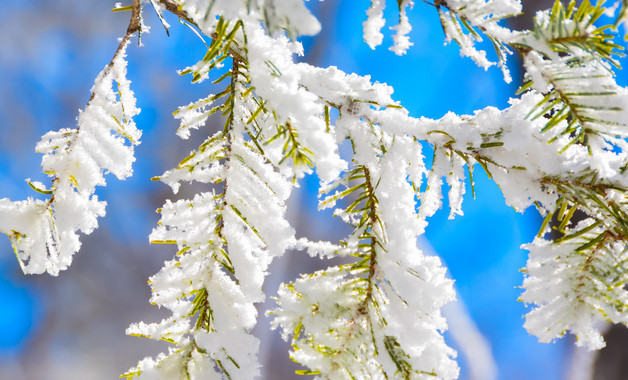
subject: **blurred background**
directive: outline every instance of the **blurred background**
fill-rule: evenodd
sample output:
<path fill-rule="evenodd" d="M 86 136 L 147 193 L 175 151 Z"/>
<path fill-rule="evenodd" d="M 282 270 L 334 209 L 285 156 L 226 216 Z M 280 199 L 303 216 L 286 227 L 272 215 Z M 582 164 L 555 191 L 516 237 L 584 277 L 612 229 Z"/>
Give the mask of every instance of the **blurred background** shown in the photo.
<path fill-rule="evenodd" d="M 128 49 L 129 77 L 142 112 L 135 120 L 144 135 L 136 151 L 135 176 L 121 182 L 110 176 L 107 187 L 97 193 L 108 203 L 107 212 L 96 232 L 82 238 L 83 245 L 70 268 L 56 277 L 45 275 L 25 277 L 21 272 L 7 238 L 0 239 L 0 379 L 114 379 L 144 357 L 166 350 L 167 344 L 126 336 L 124 331 L 131 322 L 159 320 L 168 314 L 149 304 L 150 290 L 146 280 L 174 255 L 173 247 L 149 246 L 147 237 L 159 218 L 154 211 L 173 195 L 167 185 L 149 181 L 174 165 L 194 147 L 194 138 L 208 133 L 202 130 L 189 141 L 181 140 L 173 134 L 179 124 L 171 117 L 175 109 L 214 91 L 209 83 L 190 85 L 190 78 L 175 73 L 203 57 L 205 48 L 199 38 L 169 15 L 170 38 L 165 33 L 151 8 L 145 9 L 145 21 L 153 29 L 142 37 L 143 47 L 132 46 Z M 571 337 L 549 344 L 541 344 L 522 327 L 526 306 L 517 301 L 523 276 L 518 270 L 526 264 L 526 253 L 518 246 L 532 240 L 541 222 L 535 210 L 520 214 L 504 205 L 502 194 L 480 169 L 475 171 L 476 199 L 467 194 L 463 208 L 465 215 L 450 221 L 447 208 L 432 217 L 424 240 L 425 249 L 441 256 L 455 281 L 460 302 L 445 310 L 452 323 L 446 339 L 458 350 L 462 379 L 589 379 L 614 379 L 625 379 L 625 330 L 612 328 L 608 346 L 599 356 L 574 349 Z M 0 88 L 0 196 L 16 200 L 36 195 L 23 179 L 47 181 L 34 148 L 44 132 L 75 126 L 75 117 L 87 102 L 94 79 L 111 58 L 128 23 L 128 12 L 112 13 L 113 0 L 2 0 L 0 19 L 0 71 L 4 83 Z M 505 84 L 497 67 L 485 71 L 466 58 L 460 58 L 457 45 L 445 45 L 435 8 L 419 1 L 410 12 L 412 46 L 405 57 L 397 57 L 387 49 L 393 41 L 386 26 L 384 44 L 373 51 L 362 41 L 362 26 L 369 0 L 327 0 L 308 4 L 324 26 L 319 36 L 301 39 L 307 51 L 302 60 L 322 67 L 333 65 L 395 87 L 395 97 L 415 116 L 439 118 L 449 111 L 464 115 L 489 105 L 504 108 L 521 81 L 517 61 L 512 58 L 513 84 Z M 306 178 L 290 200 L 290 218 L 299 236 L 336 240 L 348 232 L 328 214 L 316 212 L 317 178 L 313 175 Z M 262 340 L 263 379 L 298 379 L 293 370 L 300 368 L 287 358 L 288 345 L 269 329 L 269 318 L 263 317 L 263 309 L 274 307 L 271 299 L 261 309 L 256 333 Z M 265 287 L 269 297 L 275 294 L 280 283 L 326 266 L 299 251 L 275 260 Z M 525 16 L 517 18 L 510 27 L 526 29 L 535 10 L 549 6 L 548 1 L 525 1 Z M 389 27 L 397 23 L 396 2 L 390 2 L 386 15 Z M 619 74 L 619 83 L 628 84 L 625 72 Z M 190 197 L 193 187 L 179 196 Z"/>

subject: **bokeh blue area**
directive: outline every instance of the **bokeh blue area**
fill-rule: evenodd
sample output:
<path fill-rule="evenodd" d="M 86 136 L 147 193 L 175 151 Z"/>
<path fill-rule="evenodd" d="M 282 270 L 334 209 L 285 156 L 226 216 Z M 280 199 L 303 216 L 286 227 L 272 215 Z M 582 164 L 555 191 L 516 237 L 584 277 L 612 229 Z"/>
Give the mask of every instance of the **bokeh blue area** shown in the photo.
<path fill-rule="evenodd" d="M 461 299 L 481 332 L 490 342 L 501 379 L 563 379 L 570 351 L 569 341 L 564 340 L 550 344 L 540 344 L 522 328 L 526 306 L 517 301 L 523 276 L 519 271 L 526 263 L 526 253 L 519 245 L 532 241 L 541 220 L 534 209 L 519 214 L 504 204 L 502 193 L 479 168 L 474 173 L 476 198 L 467 190 L 463 207 L 465 215 L 449 221 L 447 205 L 431 219 L 426 238 L 448 267 Z M 40 156 L 34 153 L 34 145 L 45 131 L 72 126 L 78 109 L 86 103 L 93 80 L 115 51 L 117 37 L 125 30 L 126 16 L 107 14 L 107 19 L 94 25 L 87 44 L 77 30 L 51 21 L 51 28 L 11 29 L 17 24 L 13 18 L 45 11 L 58 2 L 4 0 L 0 14 L 0 35 L 13 36 L 30 32 L 30 36 L 21 35 L 16 43 L 0 44 L 0 67 L 4 80 L 0 95 L 0 196 L 16 200 L 36 195 L 29 191 L 24 178 L 44 181 L 39 168 Z M 393 42 L 387 29 L 383 45 L 373 51 L 362 40 L 362 25 L 369 2 L 365 0 L 328 1 L 324 3 L 310 2 L 324 26 L 319 38 L 303 38 L 307 58 L 320 66 L 336 66 L 345 71 L 371 76 L 372 80 L 387 83 L 395 88 L 394 97 L 415 116 L 439 118 L 449 111 L 464 115 L 488 106 L 504 108 L 520 83 L 517 62 L 511 59 L 513 83 L 506 84 L 499 69 L 480 70 L 469 58 L 461 58 L 456 44 L 444 45 L 442 32 L 435 9 L 419 1 L 409 13 L 413 28 L 410 36 L 413 43 L 406 56 L 398 57 L 386 49 Z M 108 215 L 101 222 L 121 244 L 138 246 L 144 244 L 157 219 L 144 194 L 161 185 L 149 180 L 175 161 L 162 163 L 167 142 L 176 139 L 171 112 L 179 106 L 208 95 L 211 85 L 189 86 L 189 78 L 178 78 L 175 71 L 193 63 L 203 55 L 202 41 L 170 16 L 171 34 L 169 39 L 152 13 L 147 9 L 147 22 L 153 30 L 143 38 L 144 47 L 129 49 L 129 75 L 142 112 L 135 122 L 144 132 L 142 144 L 136 150 L 135 177 L 123 182 L 108 177 L 108 187 L 98 192 L 108 203 Z M 7 239 L 1 239 L 0 248 L 0 364 L 20 354 L 27 342 L 38 333 L 47 309 L 41 295 L 21 274 Z M 109 12 L 114 2 L 102 1 L 62 1 L 57 6 L 74 6 L 76 14 L 94 18 Z M 313 175 L 303 185 L 308 197 L 314 199 L 319 187 Z M 397 15 L 393 1 L 385 12 L 389 25 L 394 25 Z M 315 202 L 303 201 L 309 217 L 317 220 Z M 461 355 L 462 380 L 467 372 L 467 365 Z M 169 152 L 170 157 L 184 157 L 188 152 Z M 618 82 L 628 85 L 625 73 L 620 73 Z"/>

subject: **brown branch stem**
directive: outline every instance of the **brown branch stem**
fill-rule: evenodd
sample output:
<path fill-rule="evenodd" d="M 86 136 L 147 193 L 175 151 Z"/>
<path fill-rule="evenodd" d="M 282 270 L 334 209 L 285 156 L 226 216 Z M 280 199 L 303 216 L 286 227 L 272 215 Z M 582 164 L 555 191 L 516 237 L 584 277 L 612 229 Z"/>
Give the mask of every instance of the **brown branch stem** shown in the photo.
<path fill-rule="evenodd" d="M 141 30 L 140 15 L 141 0 L 133 0 L 133 7 L 130 21 L 125 35 L 122 39 L 111 60 L 104 69 L 103 72 L 106 75 L 113 66 L 116 59 L 121 53 L 124 49 L 129 41 L 132 35 L 137 32 Z M 89 105 L 96 95 L 93 91 L 87 104 Z M 80 125 L 77 129 L 77 132 L 80 127 Z"/>

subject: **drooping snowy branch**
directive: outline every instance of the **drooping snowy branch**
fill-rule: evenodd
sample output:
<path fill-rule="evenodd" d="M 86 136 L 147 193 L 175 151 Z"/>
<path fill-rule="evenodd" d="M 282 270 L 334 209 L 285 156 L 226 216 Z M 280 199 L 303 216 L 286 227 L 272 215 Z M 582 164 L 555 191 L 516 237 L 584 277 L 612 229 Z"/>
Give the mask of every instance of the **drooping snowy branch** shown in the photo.
<path fill-rule="evenodd" d="M 222 154 L 204 157 L 202 161 L 220 168 L 210 182 L 224 184 L 222 192 L 205 192 L 197 195 L 191 200 L 168 201 L 160 211 L 162 216 L 160 224 L 151 235 L 151 243 L 177 244 L 178 248 L 177 258 L 171 261 L 157 274 L 151 278 L 152 302 L 171 310 L 172 316 L 159 323 L 147 324 L 141 322 L 130 327 L 127 332 L 132 335 L 166 340 L 176 345 L 168 354 L 141 361 L 136 369 L 130 371 L 124 376 L 131 377 L 135 375 L 167 379 L 214 375 L 229 378 L 253 378 L 258 375 L 260 365 L 257 358 L 259 341 L 249 333 L 256 323 L 255 302 L 263 301 L 262 286 L 267 268 L 274 256 L 281 255 L 292 241 L 293 231 L 283 217 L 285 210 L 284 202 L 290 192 L 290 182 L 275 171 L 255 149 L 243 137 L 242 119 L 235 118 L 227 137 L 221 131 L 213 138 Z"/>
<path fill-rule="evenodd" d="M 323 189 L 326 194 L 319 207 L 333 207 L 338 202 L 345 202 L 345 206 L 336 209 L 336 214 L 355 229 L 341 244 L 335 255 L 354 257 L 355 262 L 306 275 L 280 289 L 274 324 L 280 326 L 286 339 L 292 335 L 292 359 L 311 368 L 303 374 L 317 374 L 324 378 L 416 378 L 431 376 L 444 379 L 456 378 L 459 370 L 453 359 L 455 352 L 445 344 L 441 332 L 446 329 L 446 324 L 440 313 L 441 306 L 454 298 L 452 282 L 447 278 L 438 258 L 424 255 L 416 246 L 417 232 L 422 231 L 415 212 L 415 193 L 413 184 L 405 180 L 415 168 L 406 161 L 408 152 L 421 147 L 414 139 L 386 136 L 355 116 L 347 115 L 337 120 L 338 125 L 350 133 L 355 151 L 353 168 Z"/>
<path fill-rule="evenodd" d="M 154 303 L 169 309 L 173 315 L 159 323 L 147 324 L 141 322 L 130 327 L 127 332 L 132 335 L 168 340 L 177 346 L 154 359 L 146 358 L 123 376 L 130 377 L 184 378 L 213 374 L 222 378 L 243 379 L 255 378 L 259 373 L 258 351 L 259 341 L 250 332 L 258 320 L 254 304 L 265 299 L 262 287 L 267 269 L 273 258 L 282 254 L 294 241 L 294 231 L 284 219 L 285 202 L 291 192 L 294 173 L 280 171 L 278 162 L 273 160 L 290 154 L 283 147 L 291 142 L 289 133 L 282 133 L 289 125 L 289 121 L 280 122 L 250 86 L 249 60 L 239 55 L 231 58 L 232 69 L 216 81 L 217 84 L 230 79 L 225 89 L 217 94 L 179 109 L 176 115 L 181 121 L 180 135 L 188 138 L 190 128 L 200 127 L 213 112 L 220 112 L 226 116 L 225 127 L 204 142 L 175 168 L 158 177 L 177 191 L 182 181 L 219 185 L 214 190 L 197 194 L 193 200 L 168 201 L 160 211 L 162 215 L 160 224 L 151 235 L 151 243 L 177 244 L 178 258 L 167 263 L 163 269 L 151 279 Z M 227 37 L 214 39 L 208 56 L 202 62 L 213 62 L 232 48 L 246 54 L 244 23 L 236 23 L 232 30 L 229 22 L 221 18 L 216 35 Z M 208 76 L 198 72 L 206 69 L 202 63 L 188 69 L 196 82 Z M 256 39 L 249 33 L 248 41 Z"/>
<path fill-rule="evenodd" d="M 105 215 L 105 202 L 99 200 L 95 193 L 95 186 L 105 186 L 104 173 L 111 173 L 121 180 L 132 174 L 133 146 L 138 144 L 141 133 L 136 127 L 133 118 L 139 113 L 129 81 L 126 77 L 126 50 L 132 36 L 139 28 L 137 3 L 128 30 L 112 60 L 96 78 L 88 104 L 78 117 L 78 126 L 74 129 L 67 128 L 46 133 L 37 145 L 36 150 L 44 155 L 42 159 L 43 172 L 53 179 L 50 188 L 38 182 L 28 182 L 36 192 L 51 196 L 48 200 L 11 201 L 5 198 L 0 199 L 0 232 L 8 235 L 24 273 L 35 274 L 46 272 L 56 275 L 71 264 L 72 257 L 80 248 L 79 233 L 89 234 L 98 226 L 97 218 Z"/>
<path fill-rule="evenodd" d="M 438 259 L 423 255 L 416 245 L 416 237 L 424 232 L 416 214 L 415 194 L 425 170 L 418 140 L 406 133 L 396 134 L 387 133 L 371 120 L 382 115 L 391 116 L 399 122 L 405 121 L 405 113 L 390 97 L 391 87 L 371 83 L 369 78 L 346 74 L 335 68 L 320 69 L 302 63 L 297 68 L 301 76 L 301 86 L 328 107 L 338 110 L 340 117 L 328 129 L 334 132 L 338 141 L 349 139 L 353 148 L 352 167 L 340 176 L 322 185 L 325 195 L 320 204 L 321 208 L 334 207 L 338 201 L 345 204 L 336 210 L 336 215 L 355 228 L 350 237 L 335 244 L 306 243 L 300 246 L 323 256 L 352 256 L 356 262 L 306 275 L 280 289 L 274 324 L 281 328 L 286 339 L 292 336 L 292 358 L 310 369 L 302 374 L 319 374 L 324 378 L 419 376 L 457 377 L 457 367 L 452 358 L 456 353 L 445 345 L 441 333 L 447 327 L 440 315 L 440 307 L 454 298 L 450 280 L 446 278 Z"/>

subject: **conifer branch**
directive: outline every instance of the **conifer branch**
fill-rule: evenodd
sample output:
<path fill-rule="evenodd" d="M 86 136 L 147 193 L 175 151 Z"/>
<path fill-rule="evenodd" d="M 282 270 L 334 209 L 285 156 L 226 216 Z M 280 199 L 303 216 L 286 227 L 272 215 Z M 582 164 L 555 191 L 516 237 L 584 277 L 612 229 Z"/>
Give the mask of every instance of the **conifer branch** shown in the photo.
<path fill-rule="evenodd" d="M 270 131 L 275 130 L 274 118 L 255 94 L 250 84 L 244 23 L 221 18 L 216 23 L 213 40 L 202 60 L 180 73 L 191 74 L 193 82 L 206 80 L 213 68 L 231 58 L 231 69 L 213 82 L 217 84 L 228 82 L 224 91 L 175 110 L 175 117 L 181 119 L 181 126 L 177 132 L 183 138 L 189 137 L 191 128 L 201 127 L 210 115 L 219 112 L 225 119 L 224 128 L 209 138 L 173 169 L 156 178 L 170 185 L 176 193 L 182 181 L 193 181 L 221 185 L 220 192 L 211 191 L 199 194 L 193 199 L 167 203 L 161 211 L 162 220 L 151 236 L 153 243 L 165 242 L 177 244 L 180 255 L 152 278 L 153 302 L 170 309 L 174 315 L 160 323 L 147 325 L 141 323 L 132 325 L 127 332 L 132 335 L 168 340 L 175 345 L 168 353 L 141 362 L 123 376 L 156 372 L 166 375 L 174 368 L 178 374 L 190 375 L 201 366 L 224 379 L 253 378 L 259 370 L 257 357 L 258 341 L 250 332 L 256 321 L 255 303 L 264 299 L 261 287 L 266 269 L 273 257 L 282 254 L 292 239 L 293 231 L 283 218 L 285 202 L 290 192 L 290 186 L 262 150 Z M 236 348 L 229 341 L 248 341 L 246 349 Z M 234 321 L 226 321 L 223 316 L 226 310 L 237 316 Z M 171 284 L 170 278 L 182 279 Z M 173 287 L 164 286 L 164 281 Z"/>
<path fill-rule="evenodd" d="M 13 202 L 7 199 L 0 199 L 0 217 L 6 221 L 0 224 L 0 231 L 9 237 L 17 258 L 24 273 L 29 274 L 47 272 L 54 275 L 68 267 L 80 246 L 79 233 L 89 234 L 98 226 L 97 218 L 105 214 L 105 204 L 94 195 L 95 186 L 105 186 L 104 172 L 111 172 L 121 180 L 131 174 L 131 165 L 134 160 L 132 146 L 138 144 L 141 133 L 135 126 L 132 118 L 139 113 L 126 76 L 126 64 L 124 60 L 130 39 L 140 29 L 139 16 L 140 0 L 134 0 L 131 17 L 127 31 L 112 58 L 96 79 L 88 102 L 78 119 L 76 129 L 63 129 L 45 134 L 35 150 L 44 154 L 42 165 L 45 174 L 52 178 L 49 190 L 45 185 L 28 181 L 32 189 L 50 197 L 45 201 L 29 199 L 25 201 Z M 64 221 L 56 217 L 59 213 L 65 216 Z M 125 145 L 125 140 L 129 141 L 131 146 Z"/>

